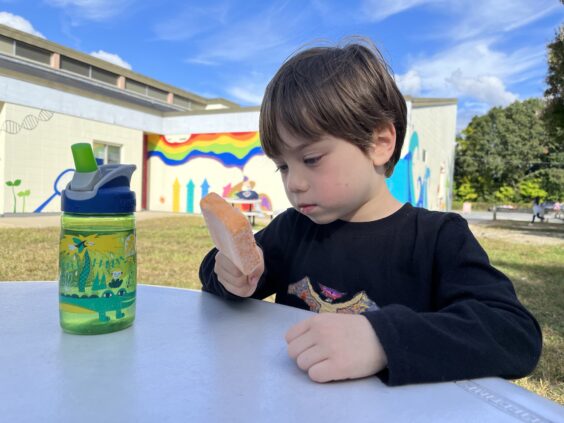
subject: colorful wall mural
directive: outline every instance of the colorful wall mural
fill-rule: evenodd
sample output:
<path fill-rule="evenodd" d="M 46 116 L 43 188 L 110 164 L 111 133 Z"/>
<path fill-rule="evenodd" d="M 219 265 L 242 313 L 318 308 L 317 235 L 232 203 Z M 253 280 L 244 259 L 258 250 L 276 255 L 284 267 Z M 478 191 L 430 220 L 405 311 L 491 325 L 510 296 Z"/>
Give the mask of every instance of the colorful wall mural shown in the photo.
<path fill-rule="evenodd" d="M 279 190 L 281 185 L 278 179 L 274 182 L 262 172 L 259 177 L 252 178 L 247 174 L 253 166 L 250 162 L 253 157 L 266 158 L 261 150 L 258 132 L 192 134 L 184 136 L 173 136 L 151 135 L 147 138 L 148 144 L 147 153 L 151 163 L 151 183 L 152 197 L 159 199 L 155 202 L 165 210 L 176 212 L 199 213 L 198 201 L 212 190 L 227 199 L 234 199 L 233 205 L 248 213 L 251 204 L 271 215 L 275 207 L 270 195 L 275 185 Z M 418 207 L 445 206 L 446 185 L 445 164 L 441 162 L 441 170 L 437 169 L 435 176 L 438 180 L 433 183 L 431 192 L 431 179 L 433 173 L 425 158 L 425 153 L 421 145 L 418 132 L 414 131 L 410 137 L 406 154 L 399 161 L 392 176 L 386 180 L 391 193 L 401 202 L 408 202 Z M 213 160 L 219 167 L 213 165 L 205 160 Z M 280 209 L 289 207 L 287 200 Z M 238 172 L 229 173 L 234 167 Z M 158 168 L 157 175 L 152 171 Z M 154 203 L 149 207 L 154 210 Z"/>
<path fill-rule="evenodd" d="M 393 175 L 389 178 L 386 181 L 392 195 L 401 202 L 408 202 L 415 206 L 427 208 L 428 206 L 429 183 L 431 175 L 431 171 L 421 159 L 417 160 L 417 151 L 420 147 L 419 142 L 419 137 L 417 132 L 413 132 L 410 140 L 407 154 L 399 160 L 395 167 Z"/>
<path fill-rule="evenodd" d="M 20 186 L 21 184 L 21 179 L 16 179 L 12 181 L 7 181 L 5 182 L 6 186 L 10 187 L 11 189 L 12 194 L 13 198 L 13 213 L 17 213 L 17 197 L 23 197 L 23 201 L 22 212 L 25 212 L 25 197 L 26 197 L 30 195 L 30 190 L 20 191 L 18 191 L 16 195 L 16 190 L 15 188 Z"/>
<path fill-rule="evenodd" d="M 58 174 L 53 183 L 53 193 L 34 210 L 34 213 L 42 212 L 44 208 L 48 206 L 53 200 L 61 196 L 62 191 L 71 180 L 75 170 L 70 168 L 64 170 Z"/>
<path fill-rule="evenodd" d="M 53 183 L 53 193 L 36 208 L 32 211 L 35 213 L 39 213 L 56 198 L 61 196 L 62 191 L 70 181 L 74 172 L 74 169 L 66 169 L 58 175 Z M 26 213 L 26 197 L 30 197 L 31 191 L 29 189 L 16 192 L 15 187 L 19 187 L 22 181 L 19 179 L 12 181 L 6 181 L 5 185 L 11 188 L 13 199 L 13 206 L 12 213 L 19 213 L 17 212 Z M 18 206 L 18 197 L 21 198 L 21 210 Z"/>
<path fill-rule="evenodd" d="M 176 166 L 184 164 L 196 158 L 201 157 L 216 159 L 226 167 L 236 167 L 243 169 L 249 160 L 254 156 L 263 154 L 260 144 L 258 132 L 233 132 L 229 133 L 221 133 L 193 134 L 189 136 L 182 142 L 170 143 L 165 136 L 148 136 L 148 157 L 158 157 L 166 164 L 172 166 Z"/>
<path fill-rule="evenodd" d="M 273 204 L 268 192 L 260 191 L 260 186 L 268 186 L 263 176 L 258 181 L 249 177 L 246 173 L 253 158 L 265 158 L 261 148 L 258 132 L 240 132 L 193 134 L 182 136 L 147 135 L 147 157 L 150 164 L 150 197 L 154 199 L 158 198 L 157 207 L 164 206 L 166 211 L 194 213 L 199 212 L 199 200 L 212 191 L 232 200 L 244 212 L 271 215 Z M 155 183 L 155 179 L 168 182 Z M 209 160 L 215 162 L 219 167 L 213 165 Z M 260 172 L 255 167 L 255 173 Z M 150 208 L 154 206 L 154 201 Z"/>

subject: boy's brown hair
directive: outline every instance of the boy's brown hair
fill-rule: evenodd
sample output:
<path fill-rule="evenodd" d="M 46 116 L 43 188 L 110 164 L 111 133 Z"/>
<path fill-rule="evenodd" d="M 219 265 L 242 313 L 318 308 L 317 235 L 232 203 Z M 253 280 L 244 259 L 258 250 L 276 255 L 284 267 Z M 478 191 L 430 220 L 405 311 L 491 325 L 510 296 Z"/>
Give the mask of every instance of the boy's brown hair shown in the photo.
<path fill-rule="evenodd" d="M 373 132 L 384 124 L 392 123 L 396 131 L 396 145 L 392 157 L 386 165 L 386 176 L 391 176 L 395 165 L 399 159 L 406 131 L 407 111 L 406 103 L 393 78 L 387 65 L 378 49 L 368 40 L 358 38 L 340 47 L 315 47 L 299 52 L 284 63 L 267 86 L 261 107 L 259 129 L 262 147 L 268 157 L 279 157 L 285 144 L 278 131 L 282 127 L 292 134 L 316 142 L 325 134 L 344 139 L 367 153 L 372 143 Z"/>

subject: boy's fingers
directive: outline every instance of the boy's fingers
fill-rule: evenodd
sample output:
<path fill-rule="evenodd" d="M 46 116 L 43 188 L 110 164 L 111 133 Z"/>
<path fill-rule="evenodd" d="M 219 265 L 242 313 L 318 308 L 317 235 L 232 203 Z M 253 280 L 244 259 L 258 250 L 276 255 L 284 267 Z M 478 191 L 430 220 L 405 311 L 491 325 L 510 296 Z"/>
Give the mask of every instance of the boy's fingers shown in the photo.
<path fill-rule="evenodd" d="M 226 256 L 222 252 L 217 252 L 215 259 L 216 263 L 216 267 L 218 266 L 230 275 L 234 277 L 238 277 L 242 276 L 242 273 L 232 261 Z"/>
<path fill-rule="evenodd" d="M 308 368 L 308 374 L 311 380 L 320 383 L 325 383 L 330 381 L 340 379 L 334 375 L 334 369 L 329 359 L 325 359 L 312 365 L 312 366 Z"/>
<path fill-rule="evenodd" d="M 287 343 L 291 342 L 296 338 L 302 335 L 309 330 L 310 326 L 310 319 L 306 319 L 298 323 L 289 329 L 285 336 L 285 339 Z"/>
<path fill-rule="evenodd" d="M 305 371 L 309 371 L 312 367 L 328 359 L 327 354 L 324 354 L 319 347 L 315 346 L 310 348 L 303 352 L 297 357 L 296 362 L 299 368 Z"/>
<path fill-rule="evenodd" d="M 253 294 L 256 288 L 250 287 L 246 282 L 238 283 L 240 282 L 233 283 L 223 280 L 218 276 L 218 279 L 222 284 L 225 288 L 227 290 L 233 294 L 243 297 L 247 297 Z"/>
<path fill-rule="evenodd" d="M 295 359 L 307 350 L 312 348 L 315 344 L 311 331 L 307 331 L 301 335 L 296 337 L 288 343 L 288 354 L 291 358 Z"/>
<path fill-rule="evenodd" d="M 214 271 L 216 274 L 219 281 L 224 284 L 230 284 L 241 285 L 245 284 L 244 280 L 240 281 L 241 279 L 245 279 L 240 276 L 235 276 L 230 274 L 223 268 L 219 262 L 215 262 Z"/>

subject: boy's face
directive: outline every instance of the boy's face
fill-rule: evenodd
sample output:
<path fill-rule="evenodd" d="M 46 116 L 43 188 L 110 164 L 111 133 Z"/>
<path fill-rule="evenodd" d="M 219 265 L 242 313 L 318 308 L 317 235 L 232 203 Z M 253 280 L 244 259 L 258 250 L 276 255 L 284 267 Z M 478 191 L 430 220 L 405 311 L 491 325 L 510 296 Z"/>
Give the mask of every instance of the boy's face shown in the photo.
<path fill-rule="evenodd" d="M 372 158 L 354 145 L 342 139 L 327 135 L 317 142 L 311 142 L 293 136 L 281 129 L 280 133 L 287 147 L 283 151 L 281 156 L 274 159 L 282 178 L 287 196 L 294 208 L 316 223 L 325 224 L 336 220 L 355 221 L 371 221 L 378 217 L 378 199 L 385 184 L 385 178 L 382 170 L 376 167 Z"/>

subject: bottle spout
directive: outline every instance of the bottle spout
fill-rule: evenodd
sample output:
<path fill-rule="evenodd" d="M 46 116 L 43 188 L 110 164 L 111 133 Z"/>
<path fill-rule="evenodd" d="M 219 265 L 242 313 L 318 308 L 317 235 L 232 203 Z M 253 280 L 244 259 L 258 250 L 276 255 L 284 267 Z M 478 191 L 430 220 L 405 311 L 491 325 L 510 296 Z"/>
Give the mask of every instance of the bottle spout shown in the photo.
<path fill-rule="evenodd" d="M 71 147 L 76 170 L 70 183 L 70 189 L 74 191 L 91 191 L 101 177 L 93 152 L 91 145 L 87 143 L 75 143 Z"/>

